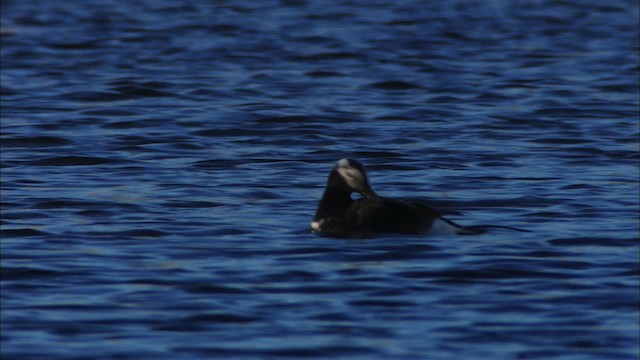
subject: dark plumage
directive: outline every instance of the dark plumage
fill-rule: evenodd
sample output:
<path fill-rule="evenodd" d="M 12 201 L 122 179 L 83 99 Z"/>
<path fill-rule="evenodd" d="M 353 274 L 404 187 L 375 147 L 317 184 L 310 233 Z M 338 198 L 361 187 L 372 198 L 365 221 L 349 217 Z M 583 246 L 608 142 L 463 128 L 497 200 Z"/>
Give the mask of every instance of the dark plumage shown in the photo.
<path fill-rule="evenodd" d="M 359 162 L 351 159 L 341 159 L 330 173 L 325 190 L 311 225 L 312 231 L 329 236 L 360 236 L 375 233 L 401 233 L 406 234 L 413 233 L 430 232 L 450 234 L 476 234 L 484 232 L 487 227 L 500 227 L 498 226 L 485 226 L 463 227 L 443 217 L 440 213 L 419 201 L 384 198 L 377 195 L 370 186 L 365 169 Z M 359 193 L 363 198 L 355 199 L 351 198 L 353 193 Z"/>
<path fill-rule="evenodd" d="M 450 234 L 456 232 L 460 227 L 449 221 L 442 218 L 437 211 L 417 201 L 402 200 L 379 197 L 370 186 L 364 167 L 357 161 L 350 159 L 342 159 L 331 172 L 328 179 L 326 188 L 311 226 L 313 231 L 327 235 L 359 235 L 373 233 L 418 233 L 430 230 L 436 221 L 441 220 L 439 225 L 448 225 Z M 364 197 L 355 200 L 351 197 L 354 192 L 360 194 Z"/>

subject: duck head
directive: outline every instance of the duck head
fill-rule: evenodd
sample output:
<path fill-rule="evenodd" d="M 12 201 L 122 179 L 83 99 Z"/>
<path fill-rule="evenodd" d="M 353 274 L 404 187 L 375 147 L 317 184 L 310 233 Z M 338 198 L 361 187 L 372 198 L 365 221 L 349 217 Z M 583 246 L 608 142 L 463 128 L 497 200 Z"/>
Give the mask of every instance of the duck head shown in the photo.
<path fill-rule="evenodd" d="M 363 165 L 357 161 L 352 159 L 345 158 L 340 160 L 339 160 L 329 177 L 328 186 L 336 186 L 350 193 L 358 193 L 365 197 L 377 196 L 369 184 L 367 175 Z"/>

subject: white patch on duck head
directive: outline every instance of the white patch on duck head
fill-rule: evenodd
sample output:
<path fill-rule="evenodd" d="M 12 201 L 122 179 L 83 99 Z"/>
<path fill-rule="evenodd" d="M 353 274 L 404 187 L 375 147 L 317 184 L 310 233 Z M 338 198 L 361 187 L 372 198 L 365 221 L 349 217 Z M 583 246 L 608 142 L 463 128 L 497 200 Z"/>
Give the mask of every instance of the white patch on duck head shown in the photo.
<path fill-rule="evenodd" d="M 346 158 L 342 158 L 344 159 L 339 160 L 337 164 L 338 167 L 351 167 L 350 159 Z"/>
<path fill-rule="evenodd" d="M 360 169 L 353 167 L 350 160 L 345 158 L 338 161 L 337 166 L 337 171 L 345 181 L 349 187 L 358 192 L 362 191 L 365 187 L 366 181 L 366 177 Z"/>

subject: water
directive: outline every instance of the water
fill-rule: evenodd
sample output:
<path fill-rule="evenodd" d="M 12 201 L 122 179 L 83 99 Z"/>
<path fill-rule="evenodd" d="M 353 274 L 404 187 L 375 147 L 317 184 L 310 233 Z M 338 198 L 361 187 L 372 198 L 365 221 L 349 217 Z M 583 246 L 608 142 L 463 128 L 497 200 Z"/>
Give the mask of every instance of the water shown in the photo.
<path fill-rule="evenodd" d="M 292 358 L 369 359 L 633 359 L 638 357 L 638 133 L 638 4 L 634 1 L 487 1 L 483 2 L 305 1 L 2 1 L 2 359 L 189 359 L 216 358 L 261 359 Z M 332 164 L 346 155 L 366 164 L 374 190 L 385 196 L 423 198 L 462 225 L 491 224 L 526 228 L 531 234 L 498 230 L 480 236 L 382 236 L 358 241 L 322 238 L 307 231 Z"/>

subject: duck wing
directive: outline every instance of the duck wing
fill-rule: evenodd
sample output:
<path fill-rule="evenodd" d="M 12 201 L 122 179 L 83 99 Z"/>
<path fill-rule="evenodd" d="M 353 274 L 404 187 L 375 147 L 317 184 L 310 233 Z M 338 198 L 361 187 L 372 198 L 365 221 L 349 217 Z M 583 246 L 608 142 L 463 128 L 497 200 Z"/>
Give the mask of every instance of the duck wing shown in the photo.
<path fill-rule="evenodd" d="M 375 196 L 360 199 L 354 202 L 356 227 L 365 232 L 396 233 L 418 233 L 428 230 L 437 219 L 441 218 L 440 213 L 424 204 L 416 201 L 385 198 Z"/>

